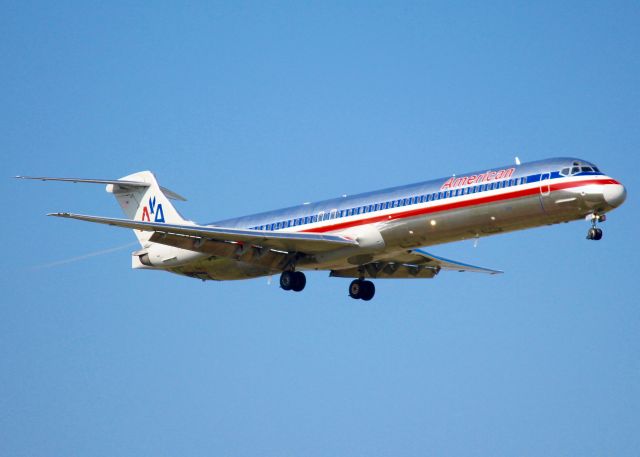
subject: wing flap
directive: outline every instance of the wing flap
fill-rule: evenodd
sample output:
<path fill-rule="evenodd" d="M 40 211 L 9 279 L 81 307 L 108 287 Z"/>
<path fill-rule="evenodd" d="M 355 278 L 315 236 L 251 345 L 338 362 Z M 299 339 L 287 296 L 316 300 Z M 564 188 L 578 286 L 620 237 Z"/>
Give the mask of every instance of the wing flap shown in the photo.
<path fill-rule="evenodd" d="M 205 240 L 222 241 L 248 244 L 291 252 L 311 253 L 324 252 L 342 247 L 359 245 L 356 241 L 339 236 L 307 233 L 289 232 L 271 232 L 209 226 L 169 224 L 150 222 L 67 213 L 53 213 L 48 216 L 68 218 L 143 231 L 156 232 L 155 239 L 163 234 L 172 235 L 180 235 Z"/>

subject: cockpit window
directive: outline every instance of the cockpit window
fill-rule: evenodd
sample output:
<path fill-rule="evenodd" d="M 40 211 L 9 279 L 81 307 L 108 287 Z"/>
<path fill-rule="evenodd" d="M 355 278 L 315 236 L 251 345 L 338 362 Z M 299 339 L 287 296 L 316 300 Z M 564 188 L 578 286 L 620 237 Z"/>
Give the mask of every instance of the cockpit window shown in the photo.
<path fill-rule="evenodd" d="M 581 173 L 601 173 L 599 169 L 594 165 L 576 161 L 574 161 L 571 167 L 566 167 L 560 170 L 560 174 L 564 176 L 570 176 L 575 175 Z"/>

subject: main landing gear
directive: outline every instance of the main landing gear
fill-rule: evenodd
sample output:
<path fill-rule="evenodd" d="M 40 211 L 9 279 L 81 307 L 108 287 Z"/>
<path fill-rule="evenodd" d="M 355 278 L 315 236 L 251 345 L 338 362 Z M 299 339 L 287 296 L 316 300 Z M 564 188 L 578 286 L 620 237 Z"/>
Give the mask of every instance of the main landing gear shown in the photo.
<path fill-rule="evenodd" d="M 590 216 L 592 225 L 587 234 L 586 239 L 591 240 L 598 240 L 602 239 L 603 234 L 602 230 L 595 225 L 599 222 L 604 222 L 606 219 L 606 215 L 601 215 L 593 214 Z"/>
<path fill-rule="evenodd" d="M 296 292 L 299 292 L 303 290 L 306 284 L 306 277 L 303 272 L 289 271 L 284 271 L 280 277 L 280 287 L 284 290 L 292 290 Z"/>
<path fill-rule="evenodd" d="M 349 287 L 349 294 L 351 298 L 357 299 L 361 299 L 367 301 L 371 300 L 375 294 L 375 287 L 373 282 L 367 280 L 361 279 L 357 279 L 352 281 Z"/>
<path fill-rule="evenodd" d="M 296 292 L 300 292 L 305 288 L 306 282 L 306 277 L 304 273 L 296 271 L 283 271 L 280 276 L 280 286 L 282 289 L 287 291 L 292 290 Z M 371 300 L 375 294 L 375 287 L 373 282 L 362 279 L 356 279 L 350 283 L 349 290 L 349 296 L 354 299 L 361 299 L 365 301 Z"/>

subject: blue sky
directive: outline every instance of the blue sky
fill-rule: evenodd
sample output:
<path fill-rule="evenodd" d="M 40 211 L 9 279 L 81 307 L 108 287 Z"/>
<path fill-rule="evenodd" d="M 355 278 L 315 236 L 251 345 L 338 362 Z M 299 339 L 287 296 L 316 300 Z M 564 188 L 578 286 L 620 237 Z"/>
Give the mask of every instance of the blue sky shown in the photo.
<path fill-rule="evenodd" d="M 636 2 L 567 2 L 325 2 L 193 3 L 3 2 L 0 18 L 0 132 L 5 254 L 0 273 L 0 454 L 15 456 L 88 455 L 370 456 L 479 455 L 637 455 L 640 451 L 640 311 L 637 305 L 637 163 L 640 144 L 640 8 Z M 588 226 L 584 221 L 511 234 L 430 248 L 436 254 L 507 271 L 501 276 L 444 273 L 433 280 L 378 281 L 375 300 L 366 304 L 347 298 L 347 281 L 312 272 L 303 294 L 285 293 L 265 278 L 243 282 L 205 283 L 172 275 L 130 270 L 133 235 L 127 230 L 43 217 L 48 212 L 62 210 L 120 217 L 118 205 L 101 187 L 9 180 L 15 174 L 117 178 L 146 168 L 154 171 L 162 184 L 188 197 L 179 211 L 202 222 L 506 164 L 517 155 L 524 161 L 569 154 L 591 160 L 628 187 L 629 200 L 604 223 L 604 239 L 597 243 L 584 240 Z M 112 252 L 67 263 L 50 264 L 104 250 Z"/>

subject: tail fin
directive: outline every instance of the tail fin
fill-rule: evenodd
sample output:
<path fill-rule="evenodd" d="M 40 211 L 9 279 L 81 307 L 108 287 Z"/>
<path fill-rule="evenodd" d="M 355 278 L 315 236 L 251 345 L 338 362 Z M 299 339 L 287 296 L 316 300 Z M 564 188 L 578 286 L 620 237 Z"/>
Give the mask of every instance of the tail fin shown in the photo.
<path fill-rule="evenodd" d="M 160 186 L 152 172 L 148 171 L 141 171 L 116 180 L 112 179 L 100 179 L 57 177 L 47 177 L 15 176 L 19 179 L 81 183 L 106 184 L 107 192 L 113 193 L 127 217 L 133 220 L 161 223 L 172 223 L 186 225 L 193 225 L 193 221 L 185 221 L 168 199 L 187 201 L 184 197 L 170 190 Z M 133 230 L 136 236 L 143 247 L 148 247 L 152 232 Z"/>
<path fill-rule="evenodd" d="M 168 223 L 183 224 L 187 222 L 175 208 L 169 199 L 186 200 L 181 196 L 167 189 L 160 187 L 153 173 L 149 171 L 142 171 L 121 178 L 114 183 L 109 183 L 106 188 L 107 192 L 113 193 L 125 214 L 130 219 L 140 221 L 146 221 L 160 223 Z M 136 236 L 143 247 L 147 245 L 152 232 L 133 230 Z M 129 183 L 144 183 L 144 185 L 133 185 Z M 117 182 L 122 180 L 122 184 Z"/>

